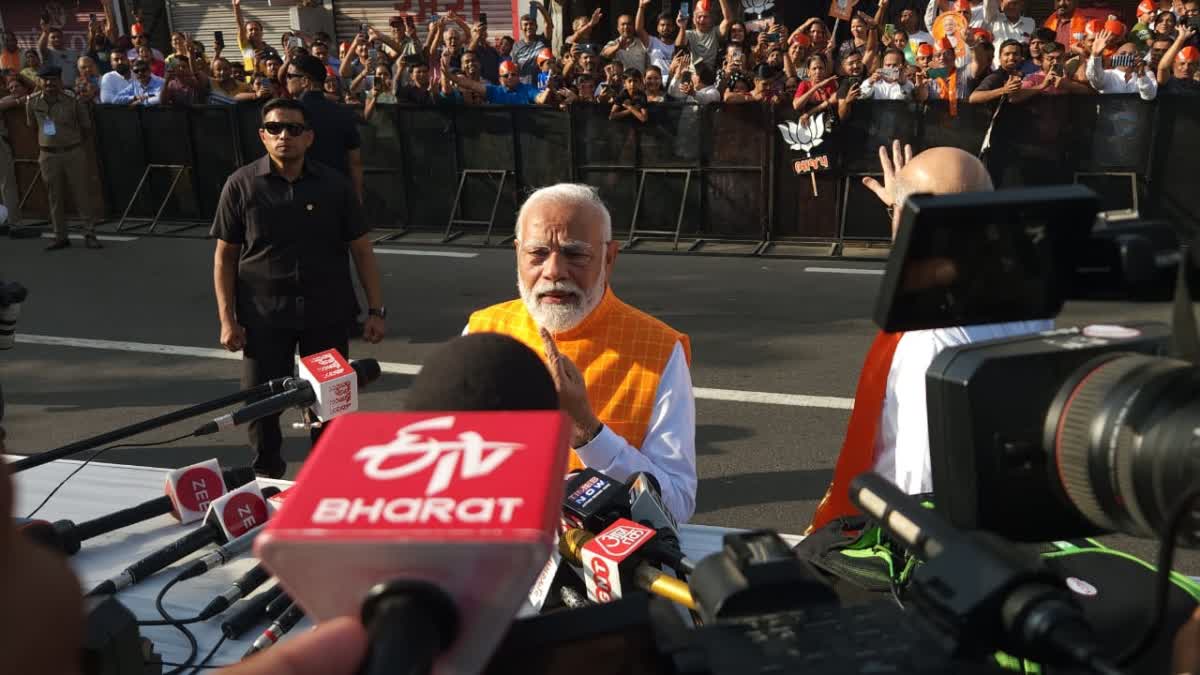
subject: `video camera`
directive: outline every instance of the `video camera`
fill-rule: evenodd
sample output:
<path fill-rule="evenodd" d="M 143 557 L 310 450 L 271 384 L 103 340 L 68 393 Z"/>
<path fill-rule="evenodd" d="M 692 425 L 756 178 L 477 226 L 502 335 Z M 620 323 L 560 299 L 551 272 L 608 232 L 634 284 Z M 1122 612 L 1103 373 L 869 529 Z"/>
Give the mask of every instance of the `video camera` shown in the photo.
<path fill-rule="evenodd" d="M 926 374 L 931 466 L 936 506 L 955 527 L 984 530 L 1018 541 L 1049 541 L 1116 531 L 1144 537 L 1163 537 L 1174 509 L 1181 511 L 1200 481 L 1197 446 L 1200 441 L 1200 372 L 1189 361 L 1168 357 L 1173 338 L 1169 327 L 1153 322 L 1064 328 L 1031 335 L 947 348 L 936 357 Z M 1120 284 L 1119 252 L 1110 241 L 1092 234 L 1100 199 L 1086 187 L 1065 186 L 943 196 L 916 195 L 907 201 L 876 309 L 876 322 L 886 331 L 924 330 L 1055 317 L 1068 299 L 1092 295 L 1098 281 Z M 1175 327 L 1184 336 L 1195 335 L 1185 264 L 1177 275 Z M 1181 524 L 1184 532 L 1193 533 L 1199 524 L 1193 518 Z M 1197 543 L 1190 533 L 1182 543 Z"/>

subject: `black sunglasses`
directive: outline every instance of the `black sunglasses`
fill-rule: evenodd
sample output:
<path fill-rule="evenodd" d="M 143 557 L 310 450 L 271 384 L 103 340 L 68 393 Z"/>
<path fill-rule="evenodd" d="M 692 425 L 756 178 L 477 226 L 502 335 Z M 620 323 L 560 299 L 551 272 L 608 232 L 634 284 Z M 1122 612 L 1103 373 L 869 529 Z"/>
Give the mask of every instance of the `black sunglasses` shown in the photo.
<path fill-rule="evenodd" d="M 270 135 L 275 136 L 280 136 L 285 130 L 291 137 L 298 137 L 310 128 L 306 124 L 298 123 L 266 122 L 260 128 L 264 130 Z"/>
<path fill-rule="evenodd" d="M 291 80 L 292 79 L 297 79 L 307 77 L 307 74 L 304 73 L 288 72 L 285 75 L 285 79 Z"/>

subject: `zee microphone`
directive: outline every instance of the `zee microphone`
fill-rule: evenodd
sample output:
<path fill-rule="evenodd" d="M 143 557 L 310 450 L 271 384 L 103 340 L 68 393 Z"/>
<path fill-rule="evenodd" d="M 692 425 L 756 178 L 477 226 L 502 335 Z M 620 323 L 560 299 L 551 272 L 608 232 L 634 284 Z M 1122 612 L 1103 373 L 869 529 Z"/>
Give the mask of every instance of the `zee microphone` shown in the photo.
<path fill-rule="evenodd" d="M 326 421 L 357 409 L 357 392 L 378 378 L 381 371 L 378 361 L 374 359 L 362 359 L 347 363 L 336 349 L 301 358 L 301 377 L 291 379 L 284 384 L 285 391 L 268 397 L 216 418 L 193 431 L 194 436 L 207 435 L 246 424 L 266 416 L 281 413 L 291 408 L 313 408 L 319 420 Z"/>
<path fill-rule="evenodd" d="M 187 496 L 177 493 L 170 493 L 135 506 L 114 512 L 98 518 L 79 523 L 69 520 L 53 521 L 18 519 L 17 529 L 38 543 L 69 556 L 73 555 L 80 550 L 82 542 L 168 513 L 178 512 L 180 502 L 195 498 L 195 493 Z M 216 482 L 224 479 L 220 489 L 212 494 L 218 498 L 224 491 L 224 486 L 237 487 L 254 480 L 254 471 L 248 467 L 239 467 L 226 470 L 220 476 L 214 476 Z M 201 489 L 212 489 L 213 486 L 202 485 Z"/>
<path fill-rule="evenodd" d="M 265 610 L 270 603 L 283 594 L 283 588 L 276 582 L 268 589 L 252 597 L 244 599 L 235 604 L 233 610 L 221 624 L 222 634 L 228 639 L 238 639 L 249 629 L 265 619 Z"/>
<path fill-rule="evenodd" d="M 213 502 L 202 525 L 185 536 L 132 564 L 119 574 L 102 582 L 88 592 L 87 596 L 112 594 L 140 581 L 188 555 L 211 543 L 228 541 L 267 521 L 268 507 L 265 497 L 278 493 L 279 489 L 273 486 L 260 490 L 256 481 L 252 482 L 226 494 Z"/>

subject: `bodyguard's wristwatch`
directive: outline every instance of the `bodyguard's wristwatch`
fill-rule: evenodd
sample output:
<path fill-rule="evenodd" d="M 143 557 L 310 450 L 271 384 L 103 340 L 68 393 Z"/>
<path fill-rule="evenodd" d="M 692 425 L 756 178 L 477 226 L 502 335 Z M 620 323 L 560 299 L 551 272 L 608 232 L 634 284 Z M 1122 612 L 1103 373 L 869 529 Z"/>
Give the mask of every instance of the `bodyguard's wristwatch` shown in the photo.
<path fill-rule="evenodd" d="M 382 306 L 378 308 L 372 308 L 368 309 L 368 316 L 375 316 L 380 318 L 385 319 L 387 315 L 387 311 L 386 307 Z"/>

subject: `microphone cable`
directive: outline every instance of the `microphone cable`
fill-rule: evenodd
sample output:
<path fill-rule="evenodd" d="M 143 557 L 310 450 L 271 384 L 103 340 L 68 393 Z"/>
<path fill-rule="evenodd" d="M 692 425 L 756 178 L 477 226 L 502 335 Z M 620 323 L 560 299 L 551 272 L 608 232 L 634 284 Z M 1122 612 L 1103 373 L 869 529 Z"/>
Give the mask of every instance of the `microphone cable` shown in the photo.
<path fill-rule="evenodd" d="M 164 675 L 179 675 L 184 671 L 191 667 L 197 656 L 199 647 L 198 642 L 195 636 L 186 624 L 197 622 L 177 620 L 166 611 L 163 603 L 166 593 L 182 579 L 177 576 L 164 585 L 157 595 L 155 602 L 156 609 L 163 618 L 165 622 L 138 622 L 138 625 L 171 625 L 181 632 L 189 642 L 189 653 L 184 662 Z"/>
<path fill-rule="evenodd" d="M 139 448 L 168 445 L 194 436 L 190 432 L 174 438 L 155 442 L 126 443 L 118 444 L 99 449 L 91 455 L 56 485 L 46 496 L 25 518 L 32 519 L 65 484 L 91 462 L 102 454 L 110 450 L 122 448 Z"/>

